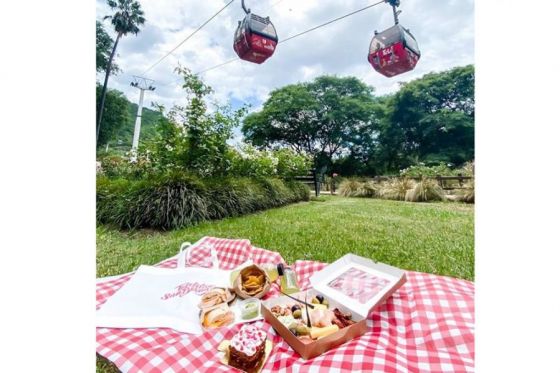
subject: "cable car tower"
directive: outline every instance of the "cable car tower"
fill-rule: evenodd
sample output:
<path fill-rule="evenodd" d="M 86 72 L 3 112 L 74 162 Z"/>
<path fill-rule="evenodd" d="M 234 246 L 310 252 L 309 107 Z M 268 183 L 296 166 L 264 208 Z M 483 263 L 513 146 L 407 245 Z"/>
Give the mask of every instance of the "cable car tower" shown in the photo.
<path fill-rule="evenodd" d="M 142 113 L 143 108 L 144 92 L 147 90 L 152 91 L 156 90 L 154 85 L 155 81 L 150 79 L 138 76 L 133 76 L 133 80 L 130 85 L 140 90 L 140 94 L 137 113 L 136 118 L 132 145 L 131 152 L 131 161 L 135 162 L 137 158 L 137 152 L 139 141 Z"/>

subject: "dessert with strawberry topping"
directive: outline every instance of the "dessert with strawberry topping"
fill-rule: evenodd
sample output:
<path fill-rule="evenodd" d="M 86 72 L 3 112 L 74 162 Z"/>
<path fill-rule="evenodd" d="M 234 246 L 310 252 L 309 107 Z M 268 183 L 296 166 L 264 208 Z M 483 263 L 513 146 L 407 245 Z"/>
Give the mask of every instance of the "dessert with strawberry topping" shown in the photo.
<path fill-rule="evenodd" d="M 229 359 L 228 364 L 231 366 L 249 373 L 256 372 L 262 363 L 265 356 L 265 348 L 267 337 L 267 333 L 250 324 L 245 324 L 235 336 L 231 340 L 229 346 Z"/>

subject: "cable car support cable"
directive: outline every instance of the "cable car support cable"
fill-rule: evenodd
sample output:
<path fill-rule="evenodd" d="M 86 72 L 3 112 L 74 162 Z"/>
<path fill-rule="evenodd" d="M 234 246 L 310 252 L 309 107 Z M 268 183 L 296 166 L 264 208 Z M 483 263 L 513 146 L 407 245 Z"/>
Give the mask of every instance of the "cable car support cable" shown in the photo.
<path fill-rule="evenodd" d="M 298 37 L 320 28 L 348 17 L 350 16 L 366 10 L 380 4 L 388 2 L 387 0 L 382 0 L 378 2 L 352 12 L 309 29 L 281 40 L 277 43 L 279 44 Z M 195 73 L 197 75 L 213 70 L 226 65 L 233 62 L 241 60 L 237 57 L 227 61 Z M 173 81 L 169 84 L 174 83 Z"/>
<path fill-rule="evenodd" d="M 183 40 L 174 48 L 168 52 L 156 62 L 147 69 L 142 75 L 144 75 L 152 69 L 171 54 L 187 41 L 211 21 L 223 11 L 230 5 L 232 4 L 234 0 L 230 0 L 229 2 L 216 13 L 211 17 L 207 20 L 194 31 Z"/>
<path fill-rule="evenodd" d="M 378 2 L 365 7 L 347 14 L 345 15 L 324 23 L 302 32 L 281 40 L 277 43 L 279 44 L 295 38 L 303 35 L 307 33 L 315 30 L 319 28 L 323 27 L 340 20 L 355 14 L 386 2 L 386 0 L 382 0 Z"/>

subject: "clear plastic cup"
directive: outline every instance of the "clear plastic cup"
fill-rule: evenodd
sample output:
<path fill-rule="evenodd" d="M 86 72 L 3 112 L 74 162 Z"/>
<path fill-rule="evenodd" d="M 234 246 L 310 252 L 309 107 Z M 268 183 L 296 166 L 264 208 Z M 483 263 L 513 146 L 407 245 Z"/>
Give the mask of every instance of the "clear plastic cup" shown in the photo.
<path fill-rule="evenodd" d="M 238 302 L 238 306 L 241 311 L 241 315 L 242 319 L 247 320 L 255 318 L 260 315 L 260 306 L 261 304 L 259 299 L 255 298 L 248 298 Z"/>

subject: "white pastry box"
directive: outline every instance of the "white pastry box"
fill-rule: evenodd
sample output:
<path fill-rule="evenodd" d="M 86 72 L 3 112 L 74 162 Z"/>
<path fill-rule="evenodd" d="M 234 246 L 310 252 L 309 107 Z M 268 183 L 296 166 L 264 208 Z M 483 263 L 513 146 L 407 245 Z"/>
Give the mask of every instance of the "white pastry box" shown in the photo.
<path fill-rule="evenodd" d="M 290 295 L 303 300 L 307 292 L 308 304 L 310 299 L 319 294 L 327 299 L 331 310 L 337 308 L 343 312 L 351 312 L 354 324 L 343 328 L 331 334 L 313 341 L 305 343 L 297 337 L 273 315 L 270 309 L 276 305 L 293 304 L 297 302 L 288 297 L 282 296 L 267 300 L 262 302 L 262 313 L 266 321 L 271 324 L 278 334 L 282 336 L 291 347 L 300 354 L 302 358 L 309 359 L 318 356 L 339 345 L 364 334 L 367 330 L 367 317 L 377 306 L 381 304 L 406 282 L 405 271 L 394 267 L 352 254 L 347 254 L 313 275 L 310 279 L 311 286 L 308 290 Z M 304 311 L 305 306 L 301 305 Z"/>

